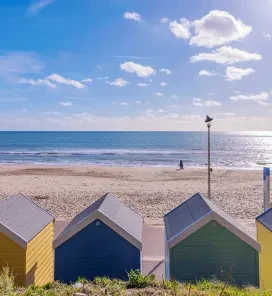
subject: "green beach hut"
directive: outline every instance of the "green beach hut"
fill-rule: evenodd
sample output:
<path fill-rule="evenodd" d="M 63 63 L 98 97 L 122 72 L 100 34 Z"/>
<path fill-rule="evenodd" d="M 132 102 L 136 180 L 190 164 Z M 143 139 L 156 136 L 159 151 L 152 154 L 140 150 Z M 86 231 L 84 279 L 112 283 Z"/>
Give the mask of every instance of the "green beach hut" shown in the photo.
<path fill-rule="evenodd" d="M 166 235 L 166 243 L 165 247 L 166 251 L 166 279 L 173 278 L 179 281 L 186 282 L 192 282 L 203 279 L 210 279 L 215 277 L 218 279 L 231 281 L 239 285 L 259 285 L 259 258 L 260 244 L 233 218 L 199 193 L 197 193 L 173 210 L 164 216 Z"/>

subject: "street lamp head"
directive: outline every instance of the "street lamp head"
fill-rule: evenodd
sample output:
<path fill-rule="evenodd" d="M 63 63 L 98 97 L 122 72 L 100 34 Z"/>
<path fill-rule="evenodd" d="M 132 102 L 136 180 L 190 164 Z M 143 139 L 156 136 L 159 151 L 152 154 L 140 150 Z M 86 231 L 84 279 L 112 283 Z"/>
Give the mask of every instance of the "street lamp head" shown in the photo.
<path fill-rule="evenodd" d="M 212 118 L 207 115 L 206 118 L 205 123 L 209 123 L 214 119 Z"/>

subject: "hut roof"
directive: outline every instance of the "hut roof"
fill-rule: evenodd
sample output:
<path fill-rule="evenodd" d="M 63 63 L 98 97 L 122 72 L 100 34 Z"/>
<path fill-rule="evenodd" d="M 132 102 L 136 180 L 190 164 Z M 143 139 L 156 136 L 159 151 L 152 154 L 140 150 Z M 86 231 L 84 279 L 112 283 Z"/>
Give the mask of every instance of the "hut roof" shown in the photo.
<path fill-rule="evenodd" d="M 204 197 L 199 192 L 188 199 L 180 205 L 165 215 L 164 217 L 168 247 L 171 248 L 202 227 L 212 220 L 216 221 L 224 227 L 258 251 L 260 250 L 260 245 L 251 235 L 248 231 L 243 228 L 236 220 L 213 203 Z"/>
<path fill-rule="evenodd" d="M 40 207 L 27 197 L 20 193 L 0 202 L 0 232 L 4 233 L 7 236 L 12 240 L 25 249 L 26 249 L 28 243 L 51 222 L 54 220 L 54 217 L 46 211 Z"/>
<path fill-rule="evenodd" d="M 261 214 L 256 218 L 256 220 L 269 230 L 272 231 L 272 208 L 271 208 L 267 210 Z"/>
<path fill-rule="evenodd" d="M 107 193 L 75 217 L 60 234 L 56 239 L 54 243 L 55 248 L 62 244 L 78 232 L 94 221 L 94 220 L 99 219 L 138 248 L 142 250 L 142 239 L 143 217 L 138 214 L 124 204 L 117 198 L 111 194 Z"/>

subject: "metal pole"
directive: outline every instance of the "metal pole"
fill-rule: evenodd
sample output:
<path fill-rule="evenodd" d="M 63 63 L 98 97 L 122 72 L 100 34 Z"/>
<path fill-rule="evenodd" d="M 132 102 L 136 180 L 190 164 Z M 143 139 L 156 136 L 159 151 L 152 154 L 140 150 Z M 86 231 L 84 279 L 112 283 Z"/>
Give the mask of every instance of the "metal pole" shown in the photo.
<path fill-rule="evenodd" d="M 210 168 L 210 130 L 211 124 L 209 123 L 207 124 L 208 128 L 208 197 L 210 200 L 211 196 L 211 185 L 210 181 L 211 183 L 210 176 L 211 171 Z"/>
<path fill-rule="evenodd" d="M 270 207 L 270 168 L 264 167 L 263 171 L 264 183 L 264 211 L 268 210 Z"/>

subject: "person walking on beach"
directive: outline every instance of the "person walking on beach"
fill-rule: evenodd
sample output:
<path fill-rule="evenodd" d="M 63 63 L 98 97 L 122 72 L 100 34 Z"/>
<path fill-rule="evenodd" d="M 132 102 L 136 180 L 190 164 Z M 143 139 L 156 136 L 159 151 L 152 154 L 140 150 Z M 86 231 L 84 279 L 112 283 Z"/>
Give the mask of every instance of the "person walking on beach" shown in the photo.
<path fill-rule="evenodd" d="M 185 169 L 184 168 L 183 165 L 183 161 L 181 159 L 180 161 L 180 165 L 179 163 L 180 169 L 181 170 Z"/>

